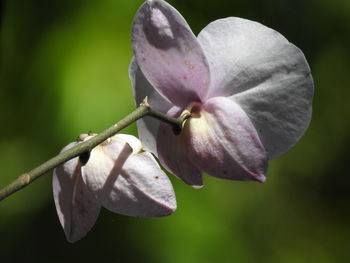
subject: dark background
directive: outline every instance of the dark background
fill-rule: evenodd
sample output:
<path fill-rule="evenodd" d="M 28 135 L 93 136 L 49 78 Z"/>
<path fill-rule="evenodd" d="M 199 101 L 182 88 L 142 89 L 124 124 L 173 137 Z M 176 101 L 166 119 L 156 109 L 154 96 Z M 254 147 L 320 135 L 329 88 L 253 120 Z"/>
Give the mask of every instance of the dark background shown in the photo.
<path fill-rule="evenodd" d="M 303 51 L 311 67 L 315 83 L 314 113 L 310 127 L 297 146 L 281 157 L 270 162 L 267 182 L 263 184 L 228 181 L 205 177 L 205 188 L 195 190 L 171 176 L 177 194 L 178 210 L 170 217 L 159 219 L 142 219 L 125 217 L 103 210 L 94 228 L 85 238 L 74 244 L 67 243 L 56 215 L 51 188 L 51 174 L 44 176 L 30 186 L 0 203 L 0 262 L 136 262 L 197 263 L 216 262 L 321 263 L 348 262 L 350 250 L 350 215 L 349 211 L 350 191 L 349 153 L 350 71 L 350 0 L 227 0 L 221 1 L 179 0 L 169 2 L 182 13 L 196 34 L 212 20 L 229 16 L 236 16 L 258 21 L 280 32 Z M 1 2 L 0 141 L 0 186 L 5 185 L 16 176 L 31 169 L 55 154 L 80 133 L 91 131 L 99 132 L 126 115 L 134 106 L 127 70 L 132 53 L 130 45 L 130 32 L 133 16 L 142 1 L 116 0 L 85 1 L 81 0 L 13 0 Z M 137 135 L 134 125 L 123 131 Z"/>

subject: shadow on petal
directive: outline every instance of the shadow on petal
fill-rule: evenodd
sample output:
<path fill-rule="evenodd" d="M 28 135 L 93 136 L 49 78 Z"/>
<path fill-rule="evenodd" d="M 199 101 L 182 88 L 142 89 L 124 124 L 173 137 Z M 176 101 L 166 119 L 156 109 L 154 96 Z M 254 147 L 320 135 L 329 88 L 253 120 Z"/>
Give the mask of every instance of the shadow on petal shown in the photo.
<path fill-rule="evenodd" d="M 109 196 L 114 194 L 115 189 L 114 187 L 118 180 L 118 178 L 121 174 L 122 172 L 122 168 L 126 161 L 129 157 L 131 154 L 130 150 L 130 146 L 126 143 L 120 152 L 119 152 L 117 157 L 114 161 L 114 165 L 112 169 L 108 175 L 106 180 L 100 192 L 103 196 Z M 112 157 L 114 160 L 113 156 Z"/>

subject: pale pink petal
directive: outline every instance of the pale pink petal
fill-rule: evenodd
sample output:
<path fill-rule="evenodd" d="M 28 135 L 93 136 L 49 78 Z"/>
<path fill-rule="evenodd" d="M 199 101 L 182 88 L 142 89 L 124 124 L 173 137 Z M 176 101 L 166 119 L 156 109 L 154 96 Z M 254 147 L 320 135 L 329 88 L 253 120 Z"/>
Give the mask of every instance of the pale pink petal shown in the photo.
<path fill-rule="evenodd" d="M 133 56 L 129 68 L 129 74 L 133 88 L 134 93 L 137 106 L 145 99 L 146 95 L 149 104 L 154 110 L 165 113 L 172 107 L 172 104 L 159 94 L 151 85 L 144 76 L 137 64 L 136 60 Z M 160 121 L 152 117 L 144 117 L 137 121 L 138 135 L 142 143 L 144 150 L 149 151 L 156 155 L 156 136 L 160 122 Z"/>
<path fill-rule="evenodd" d="M 183 137 L 183 133 L 177 136 L 174 133 L 171 126 L 165 123 L 161 123 L 158 133 L 157 140 L 157 150 L 159 159 L 162 165 L 169 171 L 176 176 L 181 179 L 188 184 L 196 188 L 199 188 L 203 186 L 201 171 L 197 168 L 195 164 L 190 160 L 189 155 L 191 150 L 189 143 L 189 138 L 184 136 Z M 169 116 L 177 117 L 181 114 L 181 110 L 177 107 L 173 107 L 168 113 Z"/>
<path fill-rule="evenodd" d="M 208 100 L 201 108 L 198 116 L 195 116 L 187 121 L 182 137 L 187 137 L 189 141 L 190 153 L 189 157 L 197 166 L 200 170 L 214 176 L 234 180 L 255 181 L 264 182 L 268 159 L 267 154 L 258 136 L 257 132 L 249 119 L 242 109 L 235 103 L 231 100 L 223 97 L 217 97 Z"/>
<path fill-rule="evenodd" d="M 109 198 L 107 193 L 103 190 L 105 186 L 106 182 L 112 173 L 118 176 L 122 167 L 127 159 L 131 155 L 133 151 L 130 145 L 124 140 L 115 136 L 106 141 L 104 146 L 100 145 L 96 146 L 90 153 L 90 157 L 87 163 L 82 168 L 82 175 L 85 182 L 91 191 L 102 204 Z"/>
<path fill-rule="evenodd" d="M 145 2 L 138 11 L 135 17 L 132 30 L 132 42 L 137 62 L 145 76 L 155 89 L 175 105 L 184 106 L 188 103 L 194 101 L 200 101 L 206 94 L 209 82 L 209 70 L 207 62 L 200 45 L 187 23 L 178 11 L 164 1 L 163 0 Z"/>
<path fill-rule="evenodd" d="M 192 117 L 186 121 L 184 128 L 181 134 L 177 136 L 173 134 L 171 128 L 165 125 L 161 125 L 158 136 L 159 140 L 158 153 L 161 163 L 170 171 L 190 185 L 195 185 L 198 179 L 201 185 L 201 172 L 205 172 L 213 176 L 223 178 L 235 180 L 253 180 L 261 182 L 265 181 L 265 173 L 267 166 L 267 154 L 262 144 L 254 127 L 245 113 L 238 105 L 228 98 L 218 97 L 207 100 L 206 104 L 192 106 L 188 109 L 192 111 Z"/>
<path fill-rule="evenodd" d="M 211 74 L 211 81 L 210 90 L 207 97 L 222 96 L 231 96 L 245 111 L 255 126 L 271 159 L 285 152 L 296 143 L 303 134 L 308 126 L 311 115 L 311 103 L 313 95 L 313 82 L 309 67 L 302 52 L 279 33 L 259 23 L 239 18 L 233 17 L 214 21 L 202 30 L 198 37 L 200 43 L 209 62 Z"/>
<path fill-rule="evenodd" d="M 54 169 L 53 178 L 53 189 L 54 199 L 58 216 L 65 233 L 66 237 L 69 242 L 75 242 L 77 241 L 86 235 L 95 223 L 100 210 L 100 205 L 87 188 L 82 179 L 81 174 L 80 166 L 78 158 L 70 160 Z M 67 150 L 78 143 L 71 143 L 61 151 Z"/>
<path fill-rule="evenodd" d="M 176 208 L 176 202 L 174 190 L 169 179 L 165 173 L 161 170 L 153 156 L 147 152 L 143 152 L 143 153 L 132 155 L 125 163 L 118 177 L 108 181 L 104 190 L 110 193 L 110 200 L 105 206 L 112 211 L 130 216 L 143 217 L 161 217 L 166 216 L 174 212 Z"/>
<path fill-rule="evenodd" d="M 114 212 L 130 216 L 145 217 L 157 217 L 169 215 L 176 209 L 176 204 L 174 192 L 171 183 L 165 174 L 159 167 L 156 161 L 152 155 L 146 152 L 135 154 L 127 141 L 130 138 L 117 136 L 111 138 L 110 142 L 103 146 L 98 146 L 91 152 L 89 161 L 82 169 L 84 180 L 100 202 L 106 208 Z"/>

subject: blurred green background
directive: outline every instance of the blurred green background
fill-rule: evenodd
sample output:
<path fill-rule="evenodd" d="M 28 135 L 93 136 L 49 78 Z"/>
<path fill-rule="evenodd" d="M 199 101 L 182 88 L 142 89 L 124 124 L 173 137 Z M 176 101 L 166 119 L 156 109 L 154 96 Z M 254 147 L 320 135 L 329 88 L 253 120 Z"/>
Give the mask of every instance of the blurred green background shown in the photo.
<path fill-rule="evenodd" d="M 270 162 L 267 182 L 263 184 L 228 181 L 205 177 L 206 186 L 200 190 L 195 190 L 171 176 L 177 194 L 178 210 L 170 217 L 159 219 L 142 219 L 125 217 L 103 210 L 95 226 L 85 238 L 74 244 L 67 243 L 56 215 L 51 188 L 51 174 L 44 176 L 30 186 L 0 203 L 0 262 L 157 262 L 176 263 L 236 262 L 303 263 L 349 262 L 350 256 L 350 174 L 349 170 L 350 82 L 350 0 L 219 0 L 206 2 L 202 0 L 168 1 L 183 14 L 196 33 L 213 20 L 229 16 L 236 16 L 258 21 L 277 30 L 302 49 L 310 64 L 315 82 L 314 113 L 310 128 L 297 146 L 281 157 Z M 14 0 L 1 2 L 0 157 L 0 186 L 7 184 L 12 178 L 34 167 L 59 152 L 61 148 L 81 133 L 90 131 L 99 132 L 120 119 L 133 109 L 134 105 L 127 70 L 132 53 L 130 42 L 131 21 L 142 0 L 102 0 L 98 1 L 68 0 Z M 124 131 L 136 135 L 136 127 L 132 125 Z"/>

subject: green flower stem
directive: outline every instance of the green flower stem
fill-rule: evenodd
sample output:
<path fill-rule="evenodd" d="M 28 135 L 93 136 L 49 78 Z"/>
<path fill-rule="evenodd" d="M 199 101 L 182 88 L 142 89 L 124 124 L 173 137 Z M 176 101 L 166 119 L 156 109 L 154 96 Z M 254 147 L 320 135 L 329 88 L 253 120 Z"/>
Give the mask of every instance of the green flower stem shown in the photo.
<path fill-rule="evenodd" d="M 178 134 L 181 130 L 183 121 L 190 116 L 184 117 L 183 115 L 178 118 L 173 118 L 159 112 L 153 110 L 149 105 L 146 98 L 136 109 L 117 123 L 90 139 L 77 145 L 70 149 L 61 153 L 28 172 L 21 175 L 9 184 L 1 189 L 0 190 L 0 201 L 19 190 L 23 188 L 38 178 L 59 165 L 71 159 L 89 152 L 95 147 L 124 128 L 135 122 L 139 119 L 148 115 L 172 125 L 175 133 Z"/>

